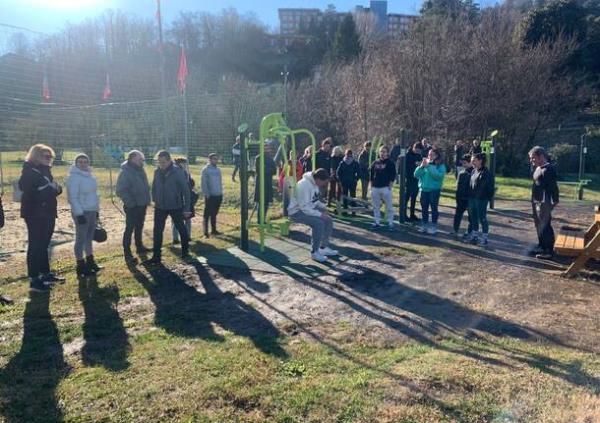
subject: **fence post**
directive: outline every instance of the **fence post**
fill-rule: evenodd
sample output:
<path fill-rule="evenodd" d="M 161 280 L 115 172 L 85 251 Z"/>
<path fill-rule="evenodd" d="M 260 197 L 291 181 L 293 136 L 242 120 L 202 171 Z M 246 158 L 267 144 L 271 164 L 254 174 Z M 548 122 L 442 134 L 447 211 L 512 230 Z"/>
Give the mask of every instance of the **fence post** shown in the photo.
<path fill-rule="evenodd" d="M 243 124 L 238 127 L 238 132 L 240 139 L 240 187 L 241 209 L 241 223 L 240 246 L 241 250 L 246 252 L 249 250 L 248 227 L 248 162 L 247 153 L 246 136 L 247 124 Z"/>

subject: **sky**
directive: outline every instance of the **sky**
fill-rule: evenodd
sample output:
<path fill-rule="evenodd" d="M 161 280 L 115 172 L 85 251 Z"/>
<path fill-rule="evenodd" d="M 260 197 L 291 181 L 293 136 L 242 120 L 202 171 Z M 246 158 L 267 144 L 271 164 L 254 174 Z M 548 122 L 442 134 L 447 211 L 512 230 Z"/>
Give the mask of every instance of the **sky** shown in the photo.
<path fill-rule="evenodd" d="M 0 24 L 6 24 L 26 28 L 44 33 L 52 33 L 61 29 L 66 22 L 77 23 L 88 18 L 97 16 L 107 9 L 120 9 L 126 12 L 134 14 L 140 17 L 153 18 L 156 10 L 156 0 L 0 0 Z M 161 0 L 163 19 L 166 25 L 176 18 L 180 11 L 197 11 L 218 12 L 225 8 L 234 7 L 241 12 L 254 12 L 260 20 L 274 30 L 278 30 L 278 20 L 277 9 L 289 7 L 318 8 L 323 9 L 330 3 L 335 5 L 338 11 L 350 11 L 357 5 L 368 6 L 369 0 L 238 0 L 234 1 L 224 0 Z M 388 13 L 398 13 L 417 14 L 422 0 L 388 0 Z M 481 3 L 489 2 L 494 0 L 485 0 Z"/>

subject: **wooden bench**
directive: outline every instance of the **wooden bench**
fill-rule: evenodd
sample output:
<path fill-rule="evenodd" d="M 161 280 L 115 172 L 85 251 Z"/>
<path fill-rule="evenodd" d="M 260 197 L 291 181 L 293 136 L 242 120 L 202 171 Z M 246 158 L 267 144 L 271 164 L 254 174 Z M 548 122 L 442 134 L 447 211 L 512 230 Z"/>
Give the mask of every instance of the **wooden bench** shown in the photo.
<path fill-rule="evenodd" d="M 577 274 L 580 270 L 584 268 L 588 260 L 592 258 L 600 258 L 600 211 L 596 210 L 594 222 L 586 231 L 579 229 L 567 227 L 563 227 L 560 232 L 555 241 L 555 251 L 560 255 L 576 258 L 564 273 L 563 276 L 571 277 Z"/>

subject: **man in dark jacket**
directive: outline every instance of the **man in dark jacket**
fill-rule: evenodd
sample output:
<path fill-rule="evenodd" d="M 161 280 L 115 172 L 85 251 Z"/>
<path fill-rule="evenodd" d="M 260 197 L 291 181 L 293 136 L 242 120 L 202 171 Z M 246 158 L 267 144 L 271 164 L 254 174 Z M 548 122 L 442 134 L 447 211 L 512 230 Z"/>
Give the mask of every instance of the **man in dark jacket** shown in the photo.
<path fill-rule="evenodd" d="M 315 155 L 315 161 L 316 169 L 324 169 L 327 171 L 329 171 L 331 167 L 331 155 L 332 141 L 330 137 L 329 137 L 322 141 L 320 148 Z M 321 198 L 323 202 L 327 202 L 328 192 L 328 186 L 326 185 L 320 187 Z"/>
<path fill-rule="evenodd" d="M 21 203 L 21 216 L 26 222 L 28 233 L 28 242 L 27 259 L 28 275 L 30 279 L 30 288 L 35 291 L 47 291 L 54 282 L 64 282 L 64 278 L 57 276 L 50 271 L 49 255 L 48 251 L 54 230 L 57 216 L 57 196 L 62 193 L 62 187 L 54 181 L 51 171 L 51 167 L 55 152 L 49 147 L 41 143 L 30 148 L 18 184 L 19 188 L 22 192 Z"/>
<path fill-rule="evenodd" d="M 551 224 L 553 208 L 559 203 L 559 191 L 556 171 L 548 159 L 546 151 L 541 146 L 536 146 L 531 149 L 529 153 L 529 159 L 534 169 L 533 174 L 532 195 L 531 199 L 532 203 L 533 217 L 539 241 L 538 246 L 535 250 L 536 258 L 545 259 L 552 259 L 554 251 L 555 236 Z"/>
<path fill-rule="evenodd" d="M 387 146 L 382 146 L 379 150 L 379 158 L 374 161 L 370 169 L 371 190 L 374 215 L 374 219 L 373 228 L 380 228 L 380 211 L 382 200 L 386 206 L 386 217 L 388 221 L 389 230 L 394 228 L 394 210 L 392 196 L 392 187 L 396 179 L 396 165 L 389 160 L 389 152 Z"/>
<path fill-rule="evenodd" d="M 406 215 L 409 215 L 409 220 L 414 222 L 421 221 L 415 214 L 416 201 L 419 191 L 418 180 L 414 175 L 415 169 L 422 163 L 422 144 L 417 141 L 407 153 L 406 158 L 405 181 L 406 189 L 405 202 L 404 207 L 407 208 L 410 200 L 410 216 L 407 212 Z"/>
<path fill-rule="evenodd" d="M 4 211 L 2 201 L 2 197 L 0 193 L 0 229 L 4 227 L 5 221 Z M 0 295 L 0 305 L 9 305 L 13 303 L 13 300 L 9 297 L 2 295 Z"/>
<path fill-rule="evenodd" d="M 192 217 L 191 206 L 191 192 L 188 179 L 184 171 L 173 163 L 168 151 L 160 151 L 157 155 L 158 167 L 155 172 L 152 187 L 152 198 L 155 204 L 153 242 L 153 256 L 148 264 L 160 264 L 163 235 L 166 219 L 170 216 L 180 236 L 182 249 L 182 259 L 189 259 L 189 235 L 183 219 Z"/>
<path fill-rule="evenodd" d="M 467 211 L 469 204 L 470 182 L 473 168 L 471 164 L 471 158 L 469 154 L 464 154 L 458 164 L 461 169 L 457 178 L 456 193 L 456 206 L 453 224 L 453 229 L 454 235 L 458 235 L 462 219 L 465 211 Z M 463 237 L 466 239 L 471 236 L 472 230 L 471 222 L 469 217 L 468 224 L 468 228 Z"/>
<path fill-rule="evenodd" d="M 135 242 L 137 253 L 141 255 L 145 254 L 148 250 L 144 246 L 142 241 L 143 229 L 145 221 L 147 207 L 151 202 L 149 185 L 146 173 L 144 169 L 144 164 L 145 158 L 142 152 L 133 149 L 128 155 L 127 161 L 121 165 L 121 172 L 118 177 L 116 187 L 116 194 L 123 202 L 123 207 L 126 218 L 126 225 L 122 242 L 125 259 L 129 262 L 136 262 L 136 259 L 132 256 L 131 247 L 131 239 L 133 234 Z"/>
<path fill-rule="evenodd" d="M 344 210 L 348 208 L 348 196 L 356 199 L 356 191 L 357 183 L 360 178 L 361 172 L 358 162 L 354 159 L 352 150 L 346 149 L 344 158 L 339 165 L 336 171 L 336 176 L 340 183 L 342 188 L 342 194 L 344 198 L 343 203 Z"/>
<path fill-rule="evenodd" d="M 366 141 L 363 145 L 362 149 L 358 156 L 358 160 L 361 172 L 361 197 L 363 200 L 367 200 L 368 188 L 370 171 L 369 173 L 370 164 L 371 166 L 370 159 L 371 149 L 372 145 L 371 141 Z"/>

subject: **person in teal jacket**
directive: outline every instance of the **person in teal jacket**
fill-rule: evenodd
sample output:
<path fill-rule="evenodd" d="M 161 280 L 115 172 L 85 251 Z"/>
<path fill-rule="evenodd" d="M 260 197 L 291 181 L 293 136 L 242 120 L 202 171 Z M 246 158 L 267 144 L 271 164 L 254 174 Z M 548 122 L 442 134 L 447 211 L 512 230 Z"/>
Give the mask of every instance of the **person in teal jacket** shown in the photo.
<path fill-rule="evenodd" d="M 420 200 L 422 211 L 422 224 L 418 232 L 426 232 L 433 235 L 437 232 L 438 209 L 441 191 L 446 171 L 446 167 L 443 163 L 441 152 L 438 148 L 432 148 L 429 152 L 427 157 L 423 159 L 421 163 L 414 171 L 414 176 L 419 180 Z M 429 226 L 429 210 L 431 207 L 431 218 L 432 222 Z"/>

